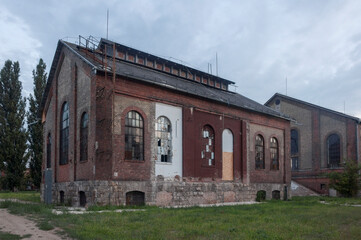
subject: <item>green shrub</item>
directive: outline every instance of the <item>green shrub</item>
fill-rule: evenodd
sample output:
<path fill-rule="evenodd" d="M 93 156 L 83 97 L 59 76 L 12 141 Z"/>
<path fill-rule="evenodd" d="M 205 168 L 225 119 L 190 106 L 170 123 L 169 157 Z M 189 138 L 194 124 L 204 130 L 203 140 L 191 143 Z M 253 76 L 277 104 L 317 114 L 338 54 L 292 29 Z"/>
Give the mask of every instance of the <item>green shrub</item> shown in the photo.
<path fill-rule="evenodd" d="M 343 165 L 344 168 L 342 172 L 332 172 L 327 174 L 327 176 L 330 180 L 330 187 L 333 188 L 339 192 L 342 196 L 347 197 L 353 197 L 357 195 L 357 193 L 360 188 L 360 176 L 359 171 L 361 170 L 361 166 L 357 164 L 357 162 L 351 160 L 347 160 Z"/>
<path fill-rule="evenodd" d="M 265 201 L 266 199 L 266 191 L 262 190 L 261 190 L 257 192 L 256 201 L 258 202 Z"/>

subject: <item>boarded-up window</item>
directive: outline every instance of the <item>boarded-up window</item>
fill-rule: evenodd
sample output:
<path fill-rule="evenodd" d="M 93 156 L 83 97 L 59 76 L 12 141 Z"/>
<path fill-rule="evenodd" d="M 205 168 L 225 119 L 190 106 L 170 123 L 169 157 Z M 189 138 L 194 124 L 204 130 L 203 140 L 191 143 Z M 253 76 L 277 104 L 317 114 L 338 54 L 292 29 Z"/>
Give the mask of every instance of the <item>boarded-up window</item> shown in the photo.
<path fill-rule="evenodd" d="M 273 138 L 270 139 L 270 152 L 271 166 L 271 170 L 279 170 L 279 156 L 278 147 L 278 143 L 277 139 L 273 137 Z"/>
<path fill-rule="evenodd" d="M 215 137 L 214 131 L 212 127 L 208 125 L 205 125 L 202 130 L 202 136 L 201 143 L 202 147 L 201 156 L 202 162 L 202 166 L 215 166 L 215 147 L 214 143 Z"/>
<path fill-rule="evenodd" d="M 61 165 L 69 163 L 68 162 L 68 158 L 69 138 L 69 106 L 67 102 L 65 102 L 62 107 L 61 114 L 60 133 L 60 162 L 59 162 Z"/>
<path fill-rule="evenodd" d="M 172 139 L 171 132 L 172 134 L 171 124 L 168 118 L 162 116 L 157 119 L 157 120 L 155 128 L 156 132 L 157 144 L 157 151 L 158 161 L 163 162 L 171 162 L 172 152 Z"/>
<path fill-rule="evenodd" d="M 144 147 L 143 130 L 143 119 L 141 115 L 137 112 L 135 111 L 131 111 L 127 113 L 125 120 L 125 159 L 128 160 L 144 160 L 143 151 Z"/>
<path fill-rule="evenodd" d="M 264 140 L 262 136 L 261 135 L 257 135 L 255 139 L 255 168 L 258 169 L 263 169 L 265 168 L 264 159 Z"/>
<path fill-rule="evenodd" d="M 328 167 L 330 168 L 334 168 L 339 167 L 340 163 L 341 152 L 340 146 L 341 148 L 340 141 L 340 137 L 336 134 L 331 134 L 327 139 L 328 163 Z"/>
<path fill-rule="evenodd" d="M 88 158 L 88 114 L 85 112 L 84 112 L 81 119 L 80 138 L 80 161 L 86 161 Z"/>

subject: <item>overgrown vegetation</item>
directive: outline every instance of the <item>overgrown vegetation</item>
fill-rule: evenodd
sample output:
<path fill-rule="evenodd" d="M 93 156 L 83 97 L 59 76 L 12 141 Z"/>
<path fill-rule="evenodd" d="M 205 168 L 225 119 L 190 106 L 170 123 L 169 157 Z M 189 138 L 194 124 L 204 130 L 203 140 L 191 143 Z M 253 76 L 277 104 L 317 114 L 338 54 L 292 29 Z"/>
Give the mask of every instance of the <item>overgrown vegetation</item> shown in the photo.
<path fill-rule="evenodd" d="M 197 207 L 174 209 L 151 207 L 143 207 L 146 211 L 98 213 L 89 212 L 82 215 L 74 215 L 70 214 L 56 215 L 51 213 L 52 206 L 37 204 L 31 206 L 24 204 L 7 202 L 0 205 L 9 209 L 12 214 L 25 214 L 37 220 L 40 226 L 46 222 L 48 226 L 58 227 L 65 230 L 70 237 L 78 239 L 360 239 L 361 231 L 359 225 L 361 221 L 361 207 L 352 207 L 343 205 L 345 201 L 350 201 L 352 199 L 320 197 L 296 197 L 289 201 L 267 201 L 263 204 L 201 208 Z M 110 206 L 98 207 L 98 210 L 106 209 L 111 210 Z M 331 202 L 333 204 L 321 204 L 320 200 Z M 361 199 L 354 199 L 355 203 L 361 203 Z M 93 210 L 97 210 L 95 206 Z"/>
<path fill-rule="evenodd" d="M 28 99 L 29 103 L 29 109 L 27 113 L 28 132 L 29 134 L 28 140 L 29 144 L 29 148 L 30 160 L 29 164 L 30 168 L 30 174 L 32 182 L 37 189 L 41 188 L 40 187 L 42 173 L 41 171 L 42 163 L 42 159 L 43 135 L 42 124 L 39 118 L 39 111 L 41 106 L 42 96 L 44 92 L 47 76 L 45 71 L 46 65 L 42 59 L 40 59 L 38 64 L 33 72 L 34 95 L 30 94 Z"/>
<path fill-rule="evenodd" d="M 2 191 L 4 192 L 0 192 L 0 199 L 17 199 L 23 201 L 27 201 L 31 202 L 40 203 L 40 194 L 39 192 L 31 191 L 22 191 L 16 192 Z"/>
<path fill-rule="evenodd" d="M 24 127 L 25 111 L 26 99 L 21 97 L 22 85 L 19 79 L 20 73 L 20 67 L 18 62 L 13 62 L 7 59 L 0 73 L 0 151 L 0 172 L 2 169 L 5 173 L 5 178 L 2 182 L 6 188 L 14 191 L 20 188 L 24 180 L 24 174 L 27 158 L 26 149 L 27 133 Z"/>
<path fill-rule="evenodd" d="M 347 160 L 343 165 L 343 171 L 341 172 L 332 172 L 327 174 L 327 176 L 330 180 L 330 187 L 333 188 L 339 192 L 342 196 L 347 197 L 353 197 L 357 196 L 358 191 L 360 188 L 360 182 L 361 176 L 359 172 L 361 170 L 361 166 L 356 163 L 358 162 L 351 160 Z"/>

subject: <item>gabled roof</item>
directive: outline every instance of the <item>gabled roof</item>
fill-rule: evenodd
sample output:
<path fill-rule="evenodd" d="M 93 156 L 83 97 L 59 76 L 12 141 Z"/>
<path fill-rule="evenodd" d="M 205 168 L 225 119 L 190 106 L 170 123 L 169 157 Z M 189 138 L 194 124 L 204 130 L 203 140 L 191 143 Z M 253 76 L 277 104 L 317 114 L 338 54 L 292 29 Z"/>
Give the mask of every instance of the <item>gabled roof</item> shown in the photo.
<path fill-rule="evenodd" d="M 203 98 L 230 106 L 264 114 L 288 120 L 291 120 L 287 116 L 252 100 L 240 94 L 203 84 L 202 83 L 169 73 L 153 68 L 148 67 L 146 64 L 140 65 L 135 62 L 131 62 L 127 59 L 116 58 L 115 65 L 115 75 L 127 77 L 150 84 L 152 84 L 187 94 Z M 42 110 L 43 108 L 50 88 L 51 82 L 55 76 L 56 67 L 58 64 L 62 47 L 66 47 L 72 52 L 92 67 L 95 73 L 100 72 L 105 72 L 112 73 L 113 58 L 109 52 L 106 56 L 101 50 L 102 44 L 114 44 L 110 41 L 102 39 L 99 45 L 98 49 L 87 49 L 81 46 L 59 40 L 57 48 L 52 65 L 43 99 Z M 234 82 L 181 65 L 131 48 L 126 49 L 131 53 L 136 53 L 151 58 L 155 58 L 157 62 L 161 62 L 166 61 L 167 64 L 173 64 L 180 69 L 187 69 L 192 74 L 196 74 L 228 84 L 232 84 Z M 108 61 L 107 68 L 104 67 L 104 61 Z M 116 45 L 116 47 L 123 48 L 123 45 Z"/>
<path fill-rule="evenodd" d="M 353 120 L 359 123 L 360 123 L 360 119 L 356 117 L 352 116 L 339 112 L 323 107 L 307 102 L 294 98 L 278 93 L 276 93 L 263 105 L 268 105 L 276 98 L 285 99 L 289 101 L 298 103 L 313 108 L 325 111 L 343 117 Z"/>

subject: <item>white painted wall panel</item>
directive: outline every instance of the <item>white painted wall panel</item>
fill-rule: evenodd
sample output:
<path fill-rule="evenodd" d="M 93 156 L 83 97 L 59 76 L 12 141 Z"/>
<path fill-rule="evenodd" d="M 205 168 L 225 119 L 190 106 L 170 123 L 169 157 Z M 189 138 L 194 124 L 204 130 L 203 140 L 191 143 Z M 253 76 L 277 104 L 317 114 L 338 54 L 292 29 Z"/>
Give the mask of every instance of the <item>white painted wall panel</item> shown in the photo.
<path fill-rule="evenodd" d="M 182 108 L 159 103 L 156 103 L 156 119 L 161 116 L 165 116 L 170 120 L 172 127 L 172 161 L 169 163 L 160 162 L 160 158 L 156 161 L 155 172 L 155 176 L 162 175 L 166 178 L 171 178 L 177 175 L 182 176 L 182 145 Z"/>

